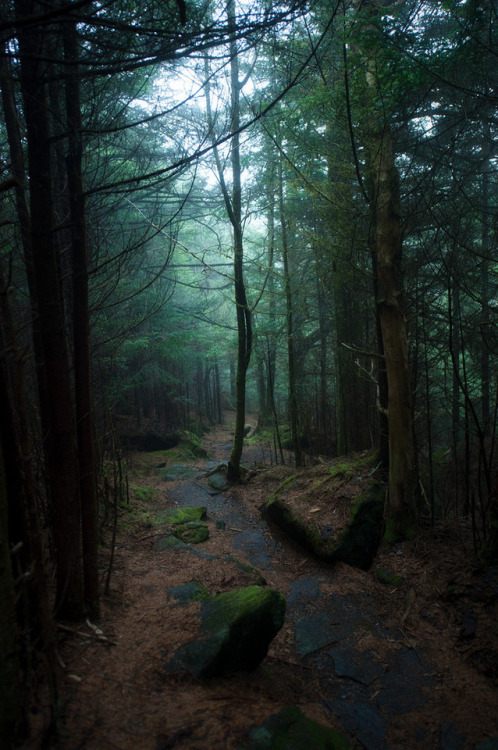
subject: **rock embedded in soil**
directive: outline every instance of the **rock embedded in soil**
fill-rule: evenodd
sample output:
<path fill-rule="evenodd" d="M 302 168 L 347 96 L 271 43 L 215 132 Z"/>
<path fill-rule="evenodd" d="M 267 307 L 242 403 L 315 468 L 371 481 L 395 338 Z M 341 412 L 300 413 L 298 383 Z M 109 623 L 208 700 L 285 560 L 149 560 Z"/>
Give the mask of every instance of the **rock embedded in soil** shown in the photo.
<path fill-rule="evenodd" d="M 187 671 L 201 678 L 223 677 L 241 671 L 254 671 L 267 655 L 269 645 L 281 628 L 284 622 L 286 607 L 285 598 L 280 592 L 258 586 L 250 586 L 205 599 L 201 602 L 200 619 L 200 635 L 198 640 L 192 641 L 179 649 L 165 668 L 168 672 L 179 673 Z"/>
<path fill-rule="evenodd" d="M 335 533 L 329 525 L 325 526 L 326 533 L 322 533 L 322 529 L 295 505 L 291 505 L 287 500 L 284 493 L 275 492 L 266 503 L 262 511 L 266 518 L 277 525 L 291 537 L 319 558 L 330 563 L 341 561 L 351 566 L 366 570 L 371 567 L 383 534 L 384 488 L 377 484 L 371 484 L 366 492 L 357 499 L 349 522 L 345 528 Z"/>
<path fill-rule="evenodd" d="M 209 476 L 207 482 L 209 487 L 216 492 L 220 492 L 228 490 L 230 486 L 225 473 L 222 471 L 217 471 Z"/>
<path fill-rule="evenodd" d="M 154 524 L 160 526 L 164 525 L 169 527 L 171 531 L 167 536 L 160 539 L 153 545 L 157 549 L 167 549 L 179 546 L 170 538 L 177 539 L 183 543 L 198 544 L 209 538 L 209 529 L 207 523 L 203 520 L 206 516 L 206 506 L 198 507 L 174 508 L 167 509 L 155 516 Z"/>
<path fill-rule="evenodd" d="M 309 718 L 297 706 L 289 706 L 266 719 L 261 726 L 253 728 L 249 733 L 249 739 L 239 747 L 239 750 L 349 750 L 350 742 L 340 733 Z"/>

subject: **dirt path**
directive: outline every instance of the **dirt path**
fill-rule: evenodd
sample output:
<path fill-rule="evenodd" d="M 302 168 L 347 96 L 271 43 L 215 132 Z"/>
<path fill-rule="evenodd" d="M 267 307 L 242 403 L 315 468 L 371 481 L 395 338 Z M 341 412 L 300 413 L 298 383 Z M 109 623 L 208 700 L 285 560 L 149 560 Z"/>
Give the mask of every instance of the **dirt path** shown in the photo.
<path fill-rule="evenodd" d="M 262 522 L 258 509 L 278 481 L 278 470 L 256 474 L 247 486 L 209 495 L 205 474 L 218 460 L 226 460 L 230 445 L 228 436 L 223 431 L 209 437 L 210 458 L 197 460 L 195 477 L 167 483 L 158 476 L 159 456 L 136 455 L 130 477 L 132 493 L 146 500 L 151 519 L 165 507 L 207 505 L 210 539 L 186 550 L 157 549 L 159 530 L 124 510 L 111 595 L 105 601 L 100 635 L 87 626 L 80 629 L 89 637 L 64 632 L 61 653 L 65 663 L 64 682 L 69 699 L 65 707 L 59 750 L 138 750 L 163 750 L 168 747 L 236 750 L 250 728 L 287 705 L 299 705 L 307 715 L 350 736 L 352 746 L 373 750 L 407 748 L 471 749 L 489 737 L 498 737 L 497 575 L 491 570 L 472 576 L 469 543 L 461 531 L 443 525 L 411 543 L 381 552 L 378 563 L 404 578 L 398 589 L 380 584 L 373 571 L 363 572 L 340 564 L 331 568 L 318 563 Z M 207 681 L 169 673 L 165 668 L 175 651 L 197 635 L 199 603 L 182 603 L 182 586 L 195 580 L 214 594 L 255 583 L 255 574 L 240 563 L 257 568 L 269 586 L 281 591 L 287 598 L 287 619 L 262 665 L 254 673 Z M 246 452 L 245 463 L 250 465 L 260 456 Z"/>

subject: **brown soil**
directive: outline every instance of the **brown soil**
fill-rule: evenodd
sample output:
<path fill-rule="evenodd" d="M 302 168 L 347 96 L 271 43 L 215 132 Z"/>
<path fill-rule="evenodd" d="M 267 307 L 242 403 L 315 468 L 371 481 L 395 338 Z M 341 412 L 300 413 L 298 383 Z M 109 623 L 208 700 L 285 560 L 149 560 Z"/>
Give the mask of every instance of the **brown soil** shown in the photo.
<path fill-rule="evenodd" d="M 340 724 L 324 706 L 320 676 L 315 669 L 295 655 L 293 623 L 286 623 L 272 644 L 267 658 L 254 673 L 207 681 L 165 673 L 162 667 L 177 647 L 195 637 L 199 605 L 176 606 L 165 590 L 194 580 L 203 583 L 213 594 L 253 583 L 232 562 L 211 560 L 173 550 L 159 552 L 151 549 L 159 531 L 123 508 L 110 593 L 104 598 L 98 630 L 89 625 L 60 630 L 60 653 L 63 666 L 63 706 L 59 750 L 162 750 L 166 748 L 235 750 L 249 729 L 288 704 L 298 704 L 308 716 L 344 732 Z M 473 748 L 485 738 L 498 735 L 498 703 L 497 596 L 476 568 L 469 529 L 462 523 L 442 522 L 420 534 L 414 541 L 381 550 L 372 570 L 366 573 L 341 564 L 328 568 L 279 536 L 281 547 L 270 570 L 263 571 L 268 585 L 286 593 L 292 580 L 319 572 L 330 576 L 330 591 L 341 594 L 367 594 L 386 628 L 396 634 L 387 641 L 361 629 L 357 634 L 357 650 L 374 652 L 380 660 L 386 651 L 408 646 L 430 663 L 433 676 L 430 699 L 421 709 L 390 719 L 387 737 L 387 748 Z M 282 467 L 256 473 L 247 484 L 229 492 L 257 518 L 262 504 L 287 471 Z M 156 487 L 159 491 L 148 505 L 151 514 L 171 504 L 167 494 L 171 485 L 157 479 L 157 457 L 134 454 L 129 484 Z M 210 538 L 199 548 L 222 557 L 234 553 L 229 541 L 238 530 L 220 529 L 210 520 Z M 463 745 L 443 743 L 440 730 L 449 720 L 466 739 Z M 379 567 L 403 578 L 399 587 L 379 583 L 374 572 Z M 309 510 L 324 515 L 321 484 L 317 481 L 317 495 Z M 221 430 L 210 435 L 207 448 L 231 439 Z M 421 744 L 415 740 L 418 728 L 424 727 L 426 739 Z M 340 493 L 346 498 L 352 484 L 345 480 Z M 352 747 L 363 747 L 351 734 Z"/>

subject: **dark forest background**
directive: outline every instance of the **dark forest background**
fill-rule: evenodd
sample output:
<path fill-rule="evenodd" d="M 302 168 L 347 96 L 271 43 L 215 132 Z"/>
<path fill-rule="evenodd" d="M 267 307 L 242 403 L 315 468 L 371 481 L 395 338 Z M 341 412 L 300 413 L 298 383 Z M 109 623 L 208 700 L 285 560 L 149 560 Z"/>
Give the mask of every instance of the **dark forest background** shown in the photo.
<path fill-rule="evenodd" d="M 43 671 L 56 714 L 58 695 L 53 619 L 98 618 L 102 576 L 98 540 L 122 485 L 123 436 L 193 434 L 198 436 L 230 415 L 236 430 L 227 474 L 240 481 L 242 444 L 248 413 L 277 463 L 290 447 L 297 467 L 319 458 L 372 451 L 388 477 L 387 534 L 399 540 L 441 517 L 471 520 L 476 555 L 498 560 L 498 490 L 496 486 L 497 346 L 497 10 L 491 0 L 385 0 L 235 3 L 113 0 L 60 2 L 13 0 L 1 10 L 0 216 L 0 734 L 8 748 L 26 732 L 26 712 L 35 672 Z"/>

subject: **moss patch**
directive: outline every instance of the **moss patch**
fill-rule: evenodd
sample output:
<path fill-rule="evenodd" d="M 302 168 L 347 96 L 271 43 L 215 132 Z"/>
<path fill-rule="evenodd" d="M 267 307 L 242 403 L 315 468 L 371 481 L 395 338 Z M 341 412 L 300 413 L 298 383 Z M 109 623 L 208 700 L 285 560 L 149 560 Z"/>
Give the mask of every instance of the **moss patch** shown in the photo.
<path fill-rule="evenodd" d="M 401 585 L 404 579 L 401 576 L 395 575 L 383 569 L 378 568 L 375 572 L 376 579 L 381 583 L 387 585 L 397 587 Z"/>
<path fill-rule="evenodd" d="M 185 524 L 179 524 L 175 525 L 174 532 L 177 537 L 188 543 L 195 544 L 201 543 L 209 538 L 209 529 L 206 523 L 202 521 L 191 521 Z"/>
<path fill-rule="evenodd" d="M 350 749 L 350 743 L 344 736 L 332 729 L 310 719 L 297 706 L 288 706 L 278 713 L 268 718 L 261 726 L 253 728 L 250 732 L 248 740 L 238 750 L 346 750 Z"/>
<path fill-rule="evenodd" d="M 165 525 L 186 524 L 190 522 L 201 521 L 205 519 L 207 510 L 206 506 L 200 506 L 198 507 L 183 507 L 166 509 L 155 515 L 153 521 L 154 525 Z"/>

